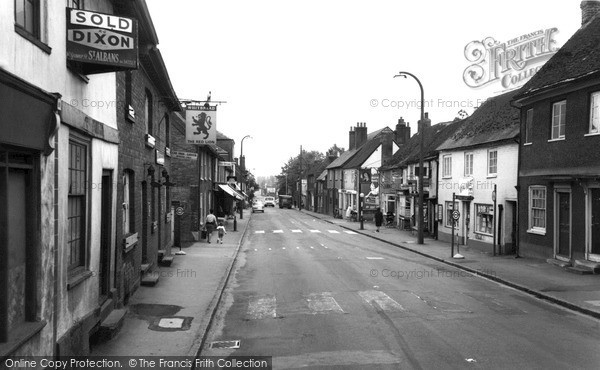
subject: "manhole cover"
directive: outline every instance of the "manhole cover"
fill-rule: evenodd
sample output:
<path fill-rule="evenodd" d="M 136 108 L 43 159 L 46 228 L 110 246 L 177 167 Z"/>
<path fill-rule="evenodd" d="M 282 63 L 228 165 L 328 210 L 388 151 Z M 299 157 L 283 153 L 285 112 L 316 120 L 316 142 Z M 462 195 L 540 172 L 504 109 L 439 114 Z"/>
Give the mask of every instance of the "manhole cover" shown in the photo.
<path fill-rule="evenodd" d="M 211 344 L 210 348 L 219 348 L 224 349 L 222 348 L 236 349 L 240 348 L 240 340 L 234 340 L 230 341 L 213 341 Z"/>
<path fill-rule="evenodd" d="M 180 318 L 163 318 L 159 320 L 158 326 L 163 328 L 178 329 L 182 328 L 184 321 L 184 319 Z"/>
<path fill-rule="evenodd" d="M 177 331 L 186 331 L 190 329 L 193 317 L 176 316 L 170 317 L 161 317 L 152 319 L 149 324 L 149 330 L 168 332 Z"/>

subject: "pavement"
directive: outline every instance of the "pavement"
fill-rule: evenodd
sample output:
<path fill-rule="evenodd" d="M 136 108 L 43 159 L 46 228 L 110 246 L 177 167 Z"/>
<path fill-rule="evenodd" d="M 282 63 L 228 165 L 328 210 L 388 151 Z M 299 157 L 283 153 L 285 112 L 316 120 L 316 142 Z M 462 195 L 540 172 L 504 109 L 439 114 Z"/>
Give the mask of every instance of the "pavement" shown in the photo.
<path fill-rule="evenodd" d="M 422 245 L 417 244 L 417 237 L 416 233 L 392 227 L 381 227 L 378 233 L 373 222 L 364 222 L 364 230 L 360 230 L 360 223 L 305 210 L 301 211 L 322 220 L 413 252 L 478 275 L 532 295 L 538 298 L 595 318 L 600 319 L 600 275 L 580 275 L 569 272 L 562 268 L 548 263 L 543 259 L 524 257 L 517 258 L 513 255 L 493 256 L 492 250 L 484 251 L 466 246 L 460 246 L 460 253 L 465 259 L 454 259 L 451 255 L 451 244 L 426 237 Z"/>
<path fill-rule="evenodd" d="M 217 233 L 213 233 L 210 244 L 203 240 L 182 249 L 186 255 L 175 255 L 172 265 L 168 267 L 159 266 L 152 272 L 159 274 L 159 282 L 153 287 L 140 286 L 129 301 L 121 329 L 112 339 L 93 346 L 90 354 L 94 356 L 178 356 L 195 357 L 202 346 L 236 258 L 251 217 L 251 212 L 246 211 L 243 219 L 237 219 L 237 231 L 233 231 L 233 224 L 230 219 L 226 226 L 226 233 L 223 244 L 217 244 Z"/>

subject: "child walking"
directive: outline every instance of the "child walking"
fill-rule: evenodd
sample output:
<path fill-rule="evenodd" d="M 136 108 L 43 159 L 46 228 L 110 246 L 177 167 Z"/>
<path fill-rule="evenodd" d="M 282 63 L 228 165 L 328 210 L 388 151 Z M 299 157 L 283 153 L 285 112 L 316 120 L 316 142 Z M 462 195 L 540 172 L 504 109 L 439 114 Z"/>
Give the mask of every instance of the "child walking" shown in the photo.
<path fill-rule="evenodd" d="M 218 238 L 217 243 L 219 243 L 223 244 L 223 239 L 225 234 L 227 233 L 224 226 L 223 227 L 223 222 L 219 222 L 218 226 L 216 229 L 218 233 Z"/>

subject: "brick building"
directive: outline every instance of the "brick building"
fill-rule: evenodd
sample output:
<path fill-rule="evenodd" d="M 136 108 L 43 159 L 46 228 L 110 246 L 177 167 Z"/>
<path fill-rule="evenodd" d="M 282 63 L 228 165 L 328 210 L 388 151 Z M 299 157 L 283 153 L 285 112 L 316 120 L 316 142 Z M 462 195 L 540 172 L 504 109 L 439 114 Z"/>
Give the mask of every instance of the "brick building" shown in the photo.
<path fill-rule="evenodd" d="M 600 1 L 581 1 L 582 26 L 522 89 L 514 102 L 520 109 L 521 136 L 519 170 L 519 250 L 521 254 L 548 258 L 552 262 L 578 272 L 600 271 L 600 151 L 600 54 L 596 52 L 600 41 Z"/>
<path fill-rule="evenodd" d="M 160 52 L 157 48 L 158 38 L 145 2 L 121 2 L 117 8 L 120 14 L 137 18 L 140 55 L 140 66 L 138 70 L 117 73 L 116 79 L 118 107 L 117 120 L 120 134 L 117 203 L 119 207 L 116 219 L 116 235 L 119 248 L 116 265 L 118 280 L 117 286 L 119 303 L 127 304 L 129 298 L 141 284 L 153 285 L 157 283 L 159 275 L 153 272 L 161 258 L 170 256 L 173 213 L 171 207 L 171 185 L 178 180 L 172 175 L 170 151 L 171 118 L 173 113 L 181 110 L 178 99 L 171 84 L 168 73 Z"/>

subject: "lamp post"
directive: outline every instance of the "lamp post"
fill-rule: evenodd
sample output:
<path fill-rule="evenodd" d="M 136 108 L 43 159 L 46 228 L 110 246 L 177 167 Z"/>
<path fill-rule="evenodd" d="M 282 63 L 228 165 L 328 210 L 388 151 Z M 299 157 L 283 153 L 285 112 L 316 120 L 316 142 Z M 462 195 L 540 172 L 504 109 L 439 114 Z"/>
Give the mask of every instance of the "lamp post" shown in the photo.
<path fill-rule="evenodd" d="M 358 210 L 358 215 L 360 223 L 360 230 L 364 230 L 364 226 L 363 215 L 362 216 L 363 210 L 363 205 L 364 193 L 361 192 L 359 195 Z"/>
<path fill-rule="evenodd" d="M 418 244 L 424 244 L 423 229 L 423 205 L 424 201 L 423 186 L 423 176 L 424 146 L 424 123 L 425 119 L 424 106 L 424 89 L 419 79 L 414 75 L 408 72 L 400 72 L 394 77 L 405 77 L 410 76 L 416 80 L 419 86 L 421 95 L 420 119 L 418 123 L 418 131 L 420 135 L 419 154 L 419 169 L 418 192 L 419 190 L 418 199 L 418 208 L 417 212 L 418 222 Z"/>
<path fill-rule="evenodd" d="M 245 168 L 245 160 L 243 154 L 243 143 L 246 138 L 251 138 L 251 135 L 247 135 L 242 138 L 241 142 L 240 159 L 240 164 L 242 171 L 242 184 L 245 184 L 246 169 Z M 245 205 L 245 199 L 241 199 L 240 214 L 240 219 L 243 219 L 243 209 Z M 243 185 L 242 190 L 244 190 L 245 186 L 244 187 Z"/>
<path fill-rule="evenodd" d="M 498 185 L 494 184 L 494 189 L 492 193 L 493 207 L 494 207 L 493 212 L 493 256 L 496 256 L 496 216 L 497 196 L 497 186 Z"/>

